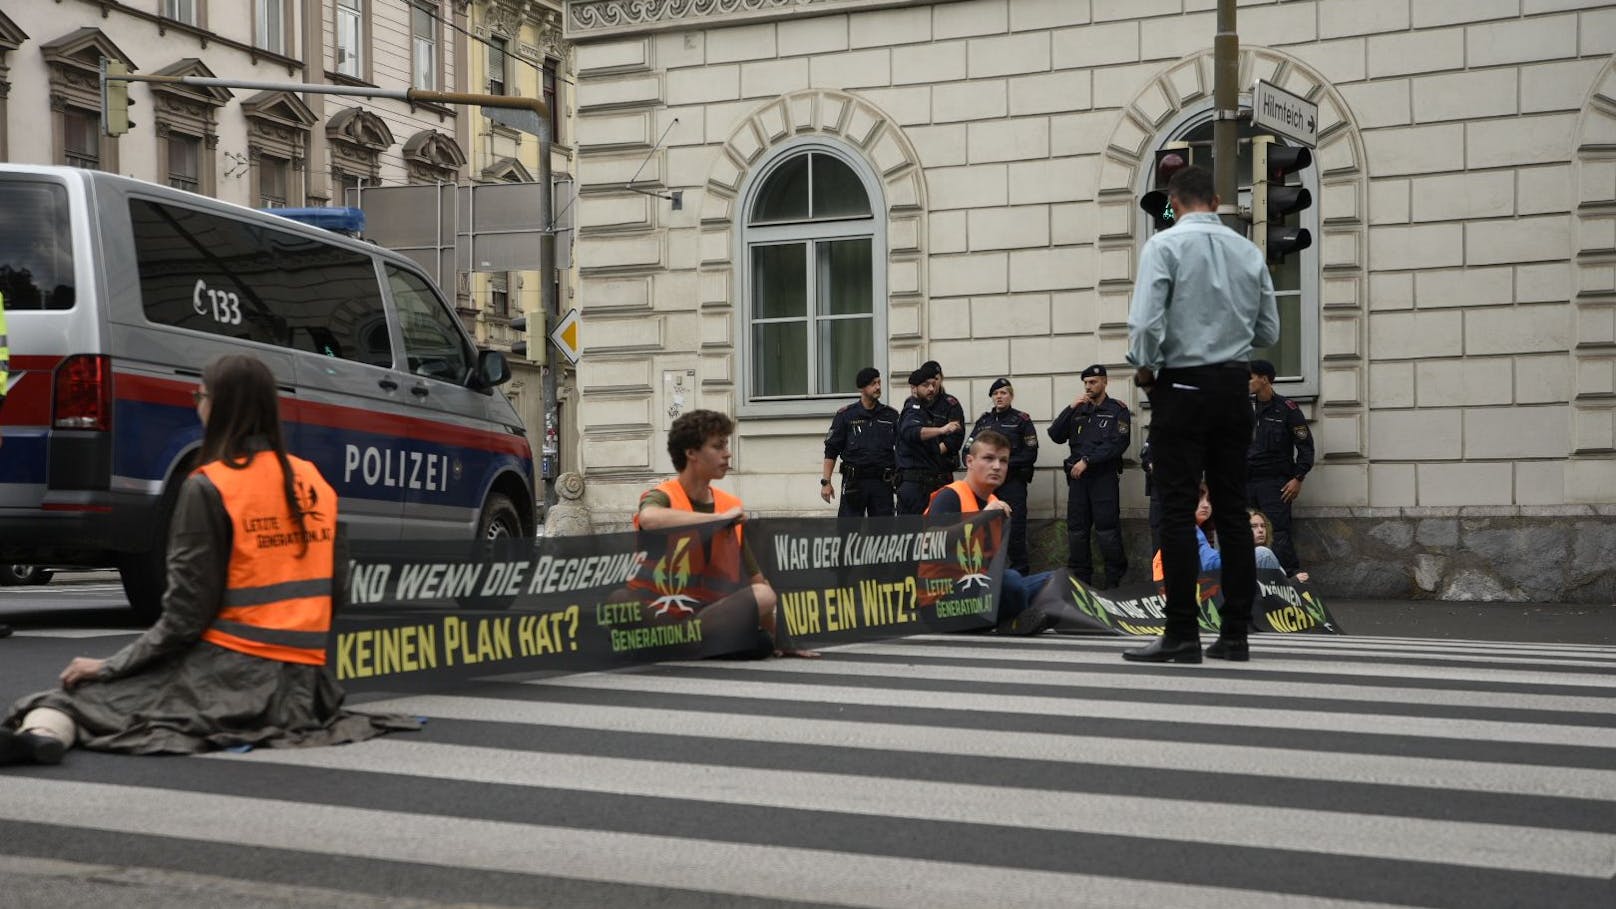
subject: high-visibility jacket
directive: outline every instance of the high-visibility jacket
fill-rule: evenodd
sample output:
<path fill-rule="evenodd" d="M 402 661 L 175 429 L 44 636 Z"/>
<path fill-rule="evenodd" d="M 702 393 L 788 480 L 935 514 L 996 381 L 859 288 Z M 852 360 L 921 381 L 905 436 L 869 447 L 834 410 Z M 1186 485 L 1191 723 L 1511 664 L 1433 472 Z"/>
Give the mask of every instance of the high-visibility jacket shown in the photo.
<path fill-rule="evenodd" d="M 919 563 L 918 573 L 921 578 L 936 581 L 946 579 L 954 582 L 972 572 L 958 561 L 929 560 Z M 931 515 L 931 505 L 943 490 L 953 490 L 959 499 L 962 518 L 979 512 L 976 496 L 966 481 L 958 480 L 945 485 L 932 493 L 925 514 Z M 985 571 L 993 553 L 997 552 L 1001 544 L 1004 521 L 991 522 L 991 548 L 983 552 L 984 559 L 980 567 L 981 571 Z M 943 595 L 940 587 L 926 583 L 917 600 L 923 605 L 931 605 Z M 987 500 L 990 505 L 999 501 L 991 492 Z"/>
<path fill-rule="evenodd" d="M 0 401 L 4 400 L 9 380 L 9 343 L 7 333 L 4 302 L 4 296 L 0 293 Z"/>
<path fill-rule="evenodd" d="M 715 601 L 739 588 L 742 582 L 744 533 L 740 523 L 732 527 L 715 532 L 709 528 L 704 532 L 711 537 L 703 544 L 703 528 L 695 527 L 647 533 L 640 538 L 647 553 L 628 586 L 650 597 L 654 616 L 679 617 L 693 614 L 698 607 Z M 655 488 L 669 497 L 671 509 L 694 512 L 690 499 L 677 479 L 670 479 Z M 740 498 L 712 487 L 715 514 L 742 506 Z M 640 530 L 640 519 L 637 513 L 632 522 L 636 530 Z"/>
<path fill-rule="evenodd" d="M 304 529 L 301 535 L 285 500 L 282 471 L 273 451 L 260 451 L 240 470 L 216 460 L 196 469 L 216 486 L 234 531 L 222 607 L 202 639 L 243 653 L 284 662 L 324 665 L 331 620 L 337 496 L 312 463 L 289 455 L 295 495 L 304 514 Z"/>

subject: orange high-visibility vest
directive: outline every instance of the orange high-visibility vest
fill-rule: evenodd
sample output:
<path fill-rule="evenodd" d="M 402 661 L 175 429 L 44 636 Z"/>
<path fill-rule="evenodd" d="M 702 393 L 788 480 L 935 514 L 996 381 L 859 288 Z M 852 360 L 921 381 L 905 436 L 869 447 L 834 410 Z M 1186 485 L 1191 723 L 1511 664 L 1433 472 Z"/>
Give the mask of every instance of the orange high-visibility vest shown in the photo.
<path fill-rule="evenodd" d="M 744 538 L 742 526 L 737 524 L 725 532 L 718 533 L 704 546 L 700 528 L 647 533 L 641 538 L 648 554 L 627 586 L 657 599 L 656 616 L 677 617 L 694 613 L 694 603 L 707 604 L 731 593 L 741 585 L 743 568 L 741 555 Z M 661 484 L 655 488 L 669 497 L 671 509 L 694 512 L 691 501 L 676 477 Z M 711 486 L 715 514 L 743 506 L 740 498 Z M 632 523 L 640 531 L 640 518 L 636 513 Z"/>
<path fill-rule="evenodd" d="M 945 485 L 932 493 L 925 514 L 930 515 L 931 505 L 943 490 L 952 489 L 959 498 L 962 517 L 977 513 L 979 509 L 975 494 L 965 480 L 958 480 Z M 918 567 L 918 575 L 924 579 L 938 580 L 943 579 L 956 580 L 962 576 L 962 570 L 957 564 L 936 560 L 922 561 Z M 940 593 L 927 585 L 917 598 L 921 605 L 930 605 L 940 599 Z M 997 552 L 1001 542 L 1003 521 L 992 523 L 991 536 L 993 551 Z M 989 494 L 988 505 L 999 501 L 995 495 Z"/>
<path fill-rule="evenodd" d="M 216 486 L 234 529 L 222 607 L 202 637 L 210 643 L 251 655 L 284 662 L 324 665 L 331 622 L 337 495 L 310 462 L 288 455 L 296 497 L 304 513 L 304 532 L 301 536 L 284 497 L 282 471 L 273 451 L 257 452 L 245 468 L 235 469 L 218 460 L 196 469 Z"/>

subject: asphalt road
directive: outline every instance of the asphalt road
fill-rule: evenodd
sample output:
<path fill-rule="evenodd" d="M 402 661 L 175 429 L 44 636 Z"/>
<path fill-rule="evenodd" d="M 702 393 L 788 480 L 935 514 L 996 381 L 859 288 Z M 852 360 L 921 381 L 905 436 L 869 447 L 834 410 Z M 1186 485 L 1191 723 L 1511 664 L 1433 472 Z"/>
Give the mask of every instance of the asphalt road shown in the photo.
<path fill-rule="evenodd" d="M 430 718 L 424 731 L 338 748 L 150 759 L 74 751 L 60 767 L 0 770 L 0 902 L 7 906 L 760 906 L 853 905 L 913 907 L 1184 905 L 1277 907 L 1338 905 L 1609 906 L 1616 902 L 1616 631 L 1611 612 L 1575 607 L 1331 602 L 1346 637 L 1262 635 L 1250 664 L 1143 668 L 1116 659 L 1125 642 L 1108 638 L 916 637 L 831 649 L 823 660 L 670 664 L 525 682 L 502 681 L 366 704 Z M 106 655 L 136 633 L 109 574 L 32 591 L 0 590 L 0 618 L 19 630 L 0 644 L 0 699 L 43 687 L 72 654 Z"/>

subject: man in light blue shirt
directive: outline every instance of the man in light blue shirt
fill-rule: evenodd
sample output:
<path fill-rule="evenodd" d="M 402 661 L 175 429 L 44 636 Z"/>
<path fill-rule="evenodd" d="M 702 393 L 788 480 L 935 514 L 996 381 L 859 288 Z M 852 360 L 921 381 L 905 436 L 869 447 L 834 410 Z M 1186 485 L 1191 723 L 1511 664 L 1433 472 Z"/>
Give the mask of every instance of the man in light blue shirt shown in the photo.
<path fill-rule="evenodd" d="M 1253 539 L 1246 518 L 1246 451 L 1252 435 L 1252 413 L 1248 396 L 1249 362 L 1253 347 L 1268 347 L 1279 339 L 1279 323 L 1272 283 L 1262 252 L 1249 240 L 1220 223 L 1211 172 L 1193 165 L 1175 173 L 1167 190 L 1178 223 L 1152 237 L 1143 248 L 1129 316 L 1129 361 L 1139 368 L 1134 381 L 1149 397 L 1153 414 L 1150 432 L 1154 485 L 1162 504 L 1161 547 L 1166 595 L 1164 634 L 1152 644 L 1122 654 L 1130 661 L 1201 663 L 1196 586 L 1200 567 L 1195 536 L 1194 514 L 1203 472 L 1222 549 L 1223 603 L 1219 638 L 1205 650 L 1208 657 L 1238 661 L 1249 660 L 1247 629 L 1256 589 Z"/>

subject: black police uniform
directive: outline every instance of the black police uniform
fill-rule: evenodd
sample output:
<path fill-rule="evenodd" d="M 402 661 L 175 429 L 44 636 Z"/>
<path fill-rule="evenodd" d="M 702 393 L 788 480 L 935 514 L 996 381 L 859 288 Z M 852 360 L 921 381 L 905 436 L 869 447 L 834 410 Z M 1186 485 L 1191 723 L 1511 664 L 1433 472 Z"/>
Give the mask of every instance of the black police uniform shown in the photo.
<path fill-rule="evenodd" d="M 1313 465 L 1315 454 L 1314 443 L 1305 417 L 1296 403 L 1276 393 L 1267 403 L 1252 398 L 1255 421 L 1252 440 L 1247 453 L 1248 478 L 1246 491 L 1249 506 L 1263 512 L 1272 524 L 1274 537 L 1270 545 L 1287 574 L 1293 574 L 1301 569 L 1292 541 L 1291 504 L 1283 501 L 1281 493 L 1283 486 L 1293 478 L 1304 478 Z"/>
<path fill-rule="evenodd" d="M 992 429 L 1006 436 L 1011 442 L 1009 469 L 1005 480 L 994 494 L 1012 507 L 1007 548 L 1007 566 L 1025 574 L 1029 573 L 1027 539 L 1027 495 L 1038 453 L 1038 434 L 1030 414 L 1012 408 L 1001 410 L 995 408 L 983 413 L 969 434 L 972 441 L 985 430 Z"/>
<path fill-rule="evenodd" d="M 951 419 L 946 405 L 939 407 L 936 401 L 944 396 L 939 394 L 930 407 L 915 396 L 907 398 L 900 416 L 896 459 L 899 481 L 897 500 L 899 515 L 923 514 L 929 502 L 931 493 L 952 481 L 963 431 L 923 441 L 920 437 L 920 429 L 945 426 Z M 955 409 L 959 409 L 957 400 L 948 395 Z M 940 442 L 946 447 L 947 451 L 939 451 Z"/>
<path fill-rule="evenodd" d="M 1108 583 L 1114 586 L 1120 582 L 1128 567 L 1120 525 L 1120 477 L 1123 456 L 1129 443 L 1131 413 L 1123 403 L 1109 396 L 1098 406 L 1087 400 L 1076 407 L 1065 407 L 1049 428 L 1048 434 L 1053 442 L 1070 444 L 1070 456 L 1062 463 L 1068 482 L 1068 571 L 1085 585 L 1092 582 L 1093 569 L 1089 531 L 1092 523 L 1106 568 Z M 1080 460 L 1087 460 L 1088 465 L 1081 477 L 1073 479 L 1069 471 Z"/>
<path fill-rule="evenodd" d="M 841 458 L 841 501 L 838 512 L 840 517 L 889 516 L 894 515 L 895 448 L 899 418 L 898 410 L 878 401 L 873 409 L 866 409 L 861 400 L 841 408 L 834 418 L 824 443 L 824 457 L 828 462 Z"/>
<path fill-rule="evenodd" d="M 932 425 L 945 425 L 949 422 L 954 422 L 961 427 L 958 431 L 941 437 L 937 440 L 945 444 L 948 450 L 945 456 L 951 476 L 949 482 L 953 479 L 952 472 L 963 468 L 963 456 L 965 452 L 966 426 L 963 407 L 957 398 L 939 389 L 930 406 L 933 411 L 941 416 L 940 421 Z"/>

